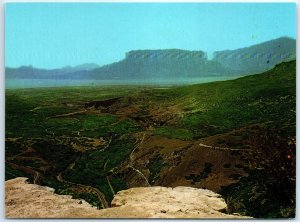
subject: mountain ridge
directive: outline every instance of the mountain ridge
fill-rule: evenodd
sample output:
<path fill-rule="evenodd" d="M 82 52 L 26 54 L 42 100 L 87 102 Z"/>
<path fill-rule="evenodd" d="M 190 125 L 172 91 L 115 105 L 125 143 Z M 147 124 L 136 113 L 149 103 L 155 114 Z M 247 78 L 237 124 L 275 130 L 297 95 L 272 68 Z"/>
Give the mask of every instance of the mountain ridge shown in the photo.
<path fill-rule="evenodd" d="M 263 72 L 271 69 L 277 64 L 285 61 L 289 61 L 296 58 L 296 40 L 288 37 L 283 37 L 239 49 L 218 51 L 214 52 L 212 59 L 208 59 L 207 53 L 201 50 L 165 49 L 158 49 L 152 50 L 148 49 L 142 50 L 132 50 L 126 53 L 124 59 L 113 63 L 101 66 L 94 64 L 89 64 L 88 69 L 86 64 L 73 67 L 67 67 L 49 70 L 45 69 L 38 69 L 31 66 L 24 66 L 17 68 L 6 68 L 5 73 L 7 79 L 77 79 L 104 80 L 110 80 L 119 79 L 123 80 L 142 79 L 152 79 L 165 78 L 167 79 L 183 77 L 189 78 L 194 77 L 227 76 L 233 76 L 248 75 Z"/>

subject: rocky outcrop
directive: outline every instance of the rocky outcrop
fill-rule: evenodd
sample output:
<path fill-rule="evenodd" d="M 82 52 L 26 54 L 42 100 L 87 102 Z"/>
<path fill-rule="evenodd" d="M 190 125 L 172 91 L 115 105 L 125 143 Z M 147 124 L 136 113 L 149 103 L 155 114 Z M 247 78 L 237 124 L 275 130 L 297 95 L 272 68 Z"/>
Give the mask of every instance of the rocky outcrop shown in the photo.
<path fill-rule="evenodd" d="M 164 187 L 151 187 L 133 188 L 118 192 L 112 202 L 112 208 L 98 210 L 82 200 L 77 200 L 73 199 L 69 196 L 54 194 L 52 188 L 26 183 L 27 178 L 16 178 L 5 182 L 5 192 L 6 217 L 9 218 L 239 218 L 242 216 L 236 215 L 230 215 L 223 213 L 227 207 L 225 201 L 217 194 L 208 190 L 185 187 L 168 188 Z"/>
<path fill-rule="evenodd" d="M 157 187 L 139 187 L 121 191 L 117 193 L 112 202 L 112 206 L 120 209 L 131 206 L 134 209 L 138 209 L 142 212 L 147 212 L 151 218 L 230 218 L 239 217 L 236 215 L 231 215 L 225 214 L 227 206 L 224 200 L 220 195 L 209 190 L 189 187 L 177 187 L 173 188 L 156 186 Z"/>

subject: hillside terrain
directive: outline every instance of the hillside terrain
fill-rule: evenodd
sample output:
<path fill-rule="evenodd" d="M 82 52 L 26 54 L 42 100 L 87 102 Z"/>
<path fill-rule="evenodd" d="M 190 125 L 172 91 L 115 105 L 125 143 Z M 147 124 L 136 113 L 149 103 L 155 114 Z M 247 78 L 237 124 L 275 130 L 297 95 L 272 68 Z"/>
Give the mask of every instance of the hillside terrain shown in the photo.
<path fill-rule="evenodd" d="M 6 90 L 6 143 L 5 148 L 6 166 L 5 171 L 7 180 L 19 177 L 28 177 L 31 183 L 52 187 L 57 194 L 71 195 L 75 198 L 82 199 L 99 208 L 108 208 L 117 192 L 130 188 L 159 186 L 170 187 L 182 186 L 206 189 L 222 194 L 227 203 L 229 212 L 259 218 L 290 218 L 295 216 L 296 106 L 296 61 L 280 63 L 272 69 L 261 74 L 252 75 L 233 80 L 177 87 L 107 86 L 24 89 Z"/>
<path fill-rule="evenodd" d="M 86 64 L 75 67 L 65 67 L 61 69 L 46 70 L 44 69 L 37 69 L 33 67 L 6 68 L 6 79 L 53 79 L 57 80 L 68 79 L 119 80 L 127 80 L 129 83 L 135 80 L 143 80 L 153 82 L 154 80 L 159 81 L 163 80 L 166 82 L 176 79 L 180 80 L 184 79 L 204 77 L 216 77 L 249 75 L 266 71 L 271 69 L 277 64 L 285 61 L 289 61 L 296 58 L 296 40 L 289 38 L 283 37 L 244 48 L 233 50 L 228 50 L 215 52 L 211 60 L 207 58 L 207 54 L 203 51 L 192 51 L 176 49 L 152 50 L 137 50 L 128 52 L 123 60 L 110 64 L 99 67 L 94 64 Z"/>
<path fill-rule="evenodd" d="M 296 49 L 295 47 L 296 43 L 293 39 L 282 37 L 284 38 L 280 38 L 247 47 L 234 50 L 229 50 L 219 51 L 214 53 L 214 60 L 220 63 L 226 67 L 235 70 L 241 74 L 250 74 L 259 73 L 270 69 L 274 67 L 275 65 L 284 61 L 288 61 L 296 58 Z"/>
<path fill-rule="evenodd" d="M 236 215 L 225 214 L 226 208 L 226 203 L 219 195 L 208 190 L 185 187 L 168 188 L 164 187 L 138 188 L 134 188 L 117 193 L 112 202 L 112 208 L 98 210 L 83 200 L 73 200 L 70 196 L 54 194 L 51 188 L 26 183 L 26 178 L 16 178 L 5 182 L 5 187 L 6 197 L 5 201 L 6 205 L 6 214 L 7 218 L 243 218 L 242 216 Z"/>

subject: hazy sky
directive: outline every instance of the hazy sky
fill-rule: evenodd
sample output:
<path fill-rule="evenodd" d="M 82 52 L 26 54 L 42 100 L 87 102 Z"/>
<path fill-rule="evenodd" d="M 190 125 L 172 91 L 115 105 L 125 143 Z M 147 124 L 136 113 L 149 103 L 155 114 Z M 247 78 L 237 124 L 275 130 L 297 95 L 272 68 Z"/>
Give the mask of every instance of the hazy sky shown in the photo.
<path fill-rule="evenodd" d="M 57 68 L 69 65 L 77 65 L 85 63 L 96 63 L 100 65 L 111 63 L 123 59 L 127 51 L 139 49 L 159 49 L 176 48 L 192 50 L 202 50 L 210 52 L 227 49 L 234 49 L 251 45 L 283 36 L 296 37 L 296 8 L 294 3 L 254 3 L 250 4 L 239 3 L 149 3 L 41 3 L 7 3 L 5 10 L 5 51 L 6 67 L 18 67 L 24 65 L 30 65 L 40 68 Z"/>

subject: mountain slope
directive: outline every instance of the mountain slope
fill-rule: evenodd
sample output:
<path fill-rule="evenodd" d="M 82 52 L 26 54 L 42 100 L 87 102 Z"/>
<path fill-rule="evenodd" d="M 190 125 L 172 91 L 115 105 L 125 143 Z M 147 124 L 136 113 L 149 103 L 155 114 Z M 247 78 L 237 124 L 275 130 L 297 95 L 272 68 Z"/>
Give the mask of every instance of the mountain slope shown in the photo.
<path fill-rule="evenodd" d="M 192 51 L 176 49 L 154 50 L 138 50 L 128 52 L 123 60 L 107 65 L 100 67 L 92 64 L 74 67 L 50 70 L 36 69 L 32 67 L 6 68 L 6 79 L 18 78 L 37 79 L 84 79 L 107 80 L 125 80 L 129 81 L 142 79 L 143 80 L 172 80 L 178 78 L 186 78 L 224 76 L 238 76 L 259 73 L 271 69 L 275 65 L 284 61 L 288 61 L 296 58 L 296 40 L 288 38 L 280 38 L 245 48 L 215 52 L 213 60 L 208 60 L 205 52 L 201 51 Z"/>
<path fill-rule="evenodd" d="M 284 61 L 289 61 L 296 58 L 296 41 L 293 39 L 285 37 L 280 38 L 269 41 L 248 47 L 235 50 L 231 50 L 219 51 L 214 53 L 214 61 L 221 63 L 224 67 L 233 69 L 242 74 L 250 74 L 259 73 L 270 69 L 274 67 L 275 65 Z"/>
<path fill-rule="evenodd" d="M 296 43 L 294 39 L 286 38 L 277 39 L 255 45 L 245 48 L 215 52 L 213 60 L 208 60 L 205 52 L 201 51 L 191 51 L 174 49 L 170 50 L 144 50 L 132 51 L 126 54 L 126 58 L 116 63 L 93 70 L 92 77 L 98 79 L 104 79 L 108 78 L 117 79 L 128 79 L 132 78 L 136 79 L 143 78 L 147 79 L 166 78 L 179 78 L 200 77 L 215 76 L 246 75 L 263 72 L 272 68 L 279 63 L 295 59 L 296 55 Z"/>

